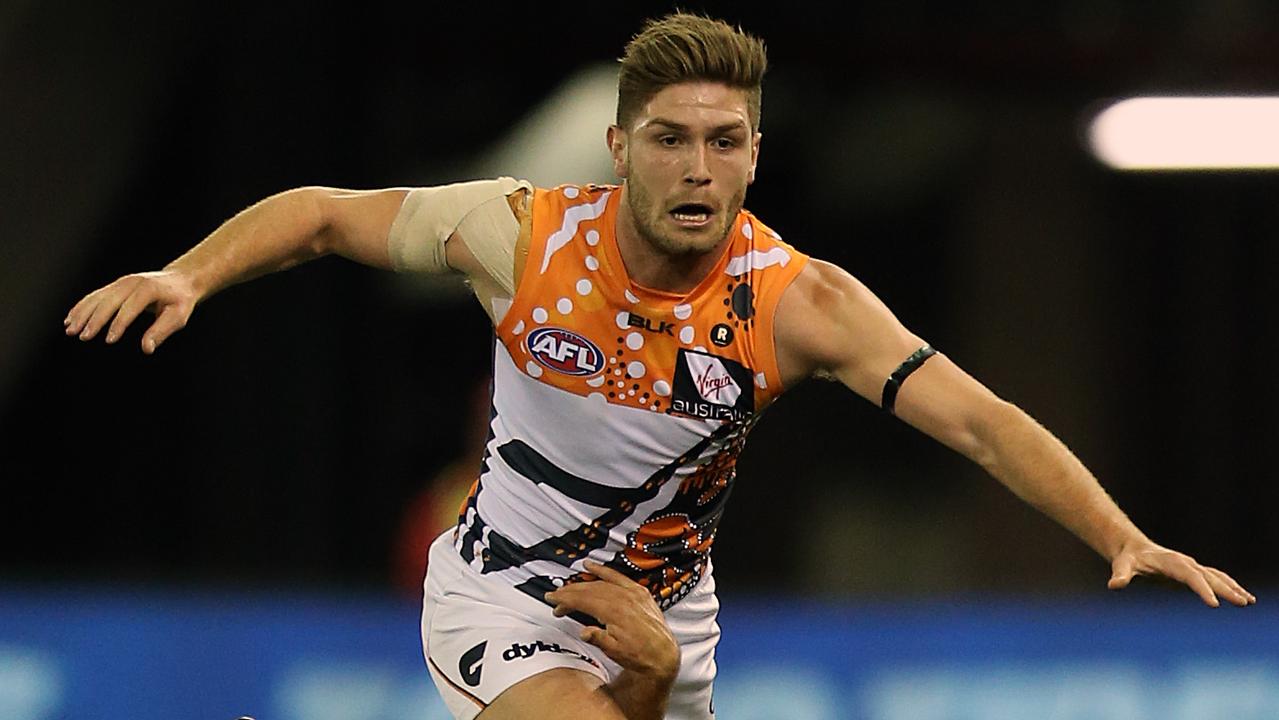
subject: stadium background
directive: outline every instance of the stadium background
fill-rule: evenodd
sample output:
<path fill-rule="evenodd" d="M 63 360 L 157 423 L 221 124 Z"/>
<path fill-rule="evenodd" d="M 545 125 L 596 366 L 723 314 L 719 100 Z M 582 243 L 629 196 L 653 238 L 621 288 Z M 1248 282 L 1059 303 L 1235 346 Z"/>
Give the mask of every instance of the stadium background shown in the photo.
<path fill-rule="evenodd" d="M 206 660 L 228 679 L 219 687 L 143 684 L 118 707 L 145 718 L 150 694 L 171 693 L 216 718 L 241 711 L 283 717 L 293 709 L 278 689 L 247 690 L 234 679 L 252 671 L 221 618 L 256 617 L 255 638 L 291 624 L 298 603 L 331 610 L 279 641 L 281 668 L 293 640 L 364 617 L 411 618 L 396 631 L 395 678 L 415 678 L 413 609 L 420 537 L 454 506 L 458 483 L 476 462 L 491 342 L 483 313 L 457 283 L 392 276 L 331 257 L 213 297 L 154 358 L 138 352 L 138 327 L 113 348 L 64 338 L 59 321 L 78 297 L 126 272 L 159 268 L 238 210 L 276 191 L 307 184 L 360 188 L 428 184 L 508 172 L 548 183 L 597 180 L 607 114 L 581 132 L 573 122 L 643 19 L 672 9 L 667 4 L 413 5 L 375 1 L 358 4 L 139 2 L 125 8 L 72 1 L 0 5 L 0 466 L 6 510 L 0 529 L 0 698 L 33 717 L 81 717 L 87 676 L 111 677 L 74 648 L 69 627 L 128 639 L 102 660 L 122 674 L 169 642 L 226 645 Z M 1200 685 L 1236 701 L 1234 718 L 1279 714 L 1279 663 L 1267 598 L 1277 579 L 1275 355 L 1279 309 L 1271 277 L 1279 262 L 1279 174 L 1259 172 L 1120 174 L 1092 159 L 1083 138 L 1088 119 L 1109 99 L 1138 94 L 1275 93 L 1279 79 L 1279 6 L 1262 0 L 1149 4 L 1116 2 L 976 3 L 961 11 L 911 3 L 833 7 L 691 3 L 762 35 L 770 49 L 759 174 L 746 205 L 800 249 L 844 266 L 873 288 L 912 329 L 1063 438 L 1151 537 L 1228 571 L 1262 598 L 1250 611 L 1196 609 L 1193 595 L 1140 585 L 1124 595 L 1106 594 L 1107 567 L 1084 546 L 965 461 L 838 386 L 811 381 L 788 392 L 753 433 L 715 549 L 725 611 L 724 682 L 745 692 L 745 641 L 803 610 L 850 633 L 847 647 L 813 655 L 870 669 L 863 628 L 892 648 L 894 634 L 971 627 L 973 638 L 1005 638 L 1004 648 L 936 646 L 919 661 L 956 657 L 955 676 L 902 671 L 908 696 L 953 698 L 935 717 L 996 717 L 987 701 L 1016 709 L 1016 687 L 1035 698 L 1083 683 L 1092 697 L 1188 697 L 1177 717 L 1199 717 Z M 857 678 L 821 674 L 789 680 L 794 696 L 829 697 L 838 714 L 810 707 L 802 717 L 894 717 Z M 1124 643 L 1071 650 L 1070 636 L 1137 627 L 1173 644 L 1139 651 Z M 961 672 L 975 661 L 1013 673 L 982 696 Z M 330 717 L 416 717 L 409 701 L 340 710 Z M 346 645 L 301 651 L 311 662 L 346 667 Z M 149 607 L 176 625 L 133 635 Z M 1035 617 L 1083 623 L 1044 637 Z M 1116 718 L 1146 718 L 1150 703 L 1118 704 Z M 1208 642 L 1215 676 L 1193 675 Z M 233 706 L 230 698 L 275 698 L 276 706 Z M 805 652 L 777 640 L 771 659 Z"/>

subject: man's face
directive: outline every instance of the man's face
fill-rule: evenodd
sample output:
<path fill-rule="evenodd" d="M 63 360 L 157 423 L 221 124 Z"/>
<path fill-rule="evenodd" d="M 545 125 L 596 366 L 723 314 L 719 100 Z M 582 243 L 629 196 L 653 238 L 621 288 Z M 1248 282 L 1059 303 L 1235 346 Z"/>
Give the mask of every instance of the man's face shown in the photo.
<path fill-rule="evenodd" d="M 761 136 L 751 127 L 745 92 L 717 82 L 695 81 L 664 87 L 644 106 L 629 129 L 610 127 L 608 137 L 616 174 L 627 181 L 627 204 L 637 231 L 653 248 L 670 255 L 701 254 L 715 249 L 725 239 L 744 200 L 746 188 L 753 180 Z"/>

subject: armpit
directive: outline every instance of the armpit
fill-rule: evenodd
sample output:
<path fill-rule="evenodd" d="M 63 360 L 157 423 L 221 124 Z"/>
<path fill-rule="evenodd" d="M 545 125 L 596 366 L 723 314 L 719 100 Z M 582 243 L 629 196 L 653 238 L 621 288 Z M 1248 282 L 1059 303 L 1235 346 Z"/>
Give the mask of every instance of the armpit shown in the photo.
<path fill-rule="evenodd" d="M 508 309 L 514 295 L 517 272 L 517 249 L 523 237 L 524 254 L 528 253 L 526 237 L 531 229 L 527 199 L 533 187 L 526 181 L 503 178 L 415 189 L 408 194 L 392 226 L 388 240 L 388 247 L 393 266 L 397 271 L 420 272 L 447 272 L 445 248 L 446 242 L 463 242 L 483 271 L 469 273 L 468 281 L 495 325 Z"/>
<path fill-rule="evenodd" d="M 469 285 L 495 326 L 499 324 L 511 306 L 528 252 L 532 214 L 529 205 L 531 190 L 521 188 L 502 199 L 503 208 L 499 209 L 495 206 L 478 209 L 465 219 L 449 242 L 463 242 L 484 272 L 467 278 Z"/>

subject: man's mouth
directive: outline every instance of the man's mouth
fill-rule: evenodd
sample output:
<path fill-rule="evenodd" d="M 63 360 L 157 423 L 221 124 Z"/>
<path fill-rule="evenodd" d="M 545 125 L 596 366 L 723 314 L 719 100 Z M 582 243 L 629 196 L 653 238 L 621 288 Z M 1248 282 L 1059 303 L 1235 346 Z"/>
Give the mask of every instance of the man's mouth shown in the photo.
<path fill-rule="evenodd" d="M 673 208 L 669 213 L 678 225 L 689 227 L 700 227 L 706 225 L 714 213 L 713 209 L 708 205 L 697 203 L 684 203 Z"/>

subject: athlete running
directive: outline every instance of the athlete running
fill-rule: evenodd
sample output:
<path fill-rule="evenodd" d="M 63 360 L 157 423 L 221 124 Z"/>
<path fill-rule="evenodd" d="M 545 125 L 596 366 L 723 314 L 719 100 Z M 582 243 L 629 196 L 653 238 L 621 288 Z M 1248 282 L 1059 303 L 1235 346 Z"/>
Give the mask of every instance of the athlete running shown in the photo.
<path fill-rule="evenodd" d="M 842 269 L 799 252 L 742 206 L 760 154 L 760 89 L 767 62 L 761 40 L 717 20 L 679 13 L 649 23 L 627 46 L 621 65 L 617 119 L 605 136 L 620 185 L 541 188 L 510 177 L 433 187 L 358 191 L 306 186 L 272 196 L 236 215 L 161 271 L 125 276 L 83 298 L 66 317 L 66 334 L 114 343 L 144 310 L 157 316 L 140 341 L 148 354 L 185 325 L 199 302 L 235 283 L 329 254 L 400 272 L 461 272 L 496 328 L 493 410 L 485 456 L 455 528 L 441 535 L 430 548 L 422 621 L 425 661 L 450 710 L 459 718 L 713 718 L 717 605 L 710 551 L 746 436 L 764 409 L 786 388 L 814 375 L 833 379 L 979 464 L 1013 492 L 1066 527 L 1112 564 L 1111 589 L 1124 588 L 1135 575 L 1161 575 L 1186 584 L 1207 603 L 1251 604 L 1256 599 L 1226 574 L 1153 542 L 1134 526 L 1070 450 L 1023 412 L 995 395 L 907 329 L 867 288 Z"/>

